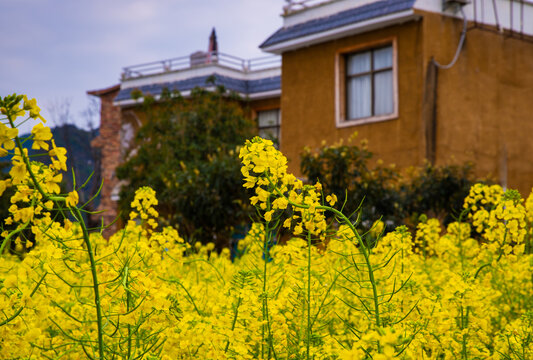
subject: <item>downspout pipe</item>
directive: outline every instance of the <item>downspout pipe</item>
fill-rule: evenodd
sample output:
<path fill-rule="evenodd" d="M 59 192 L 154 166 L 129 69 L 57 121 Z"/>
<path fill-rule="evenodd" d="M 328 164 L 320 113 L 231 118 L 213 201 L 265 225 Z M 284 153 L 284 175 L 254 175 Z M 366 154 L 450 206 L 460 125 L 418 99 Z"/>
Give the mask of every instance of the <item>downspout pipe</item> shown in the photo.
<path fill-rule="evenodd" d="M 460 38 L 459 43 L 454 56 L 450 63 L 445 65 L 441 64 L 432 57 L 428 65 L 426 76 L 423 110 L 423 119 L 425 127 L 426 153 L 426 158 L 430 163 L 434 165 L 436 161 L 437 135 L 437 110 L 438 96 L 437 92 L 438 86 L 438 69 L 446 70 L 452 68 L 458 60 L 461 51 L 464 45 L 467 29 L 467 18 L 464 12 L 463 8 L 460 4 L 456 4 L 463 18 L 463 27 Z"/>

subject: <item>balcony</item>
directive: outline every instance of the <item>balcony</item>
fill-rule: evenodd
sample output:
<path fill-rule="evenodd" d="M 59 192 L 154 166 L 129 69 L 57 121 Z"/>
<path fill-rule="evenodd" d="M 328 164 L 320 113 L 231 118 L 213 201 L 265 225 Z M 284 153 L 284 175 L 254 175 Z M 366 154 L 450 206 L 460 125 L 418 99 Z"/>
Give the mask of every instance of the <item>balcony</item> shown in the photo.
<path fill-rule="evenodd" d="M 173 72 L 210 66 L 222 67 L 239 71 L 246 74 L 248 73 L 270 69 L 281 68 L 281 57 L 272 55 L 250 59 L 244 59 L 231 55 L 219 52 L 196 52 L 189 56 L 185 56 L 124 67 L 121 77 L 122 81 L 125 81 L 155 75 L 160 75 Z"/>

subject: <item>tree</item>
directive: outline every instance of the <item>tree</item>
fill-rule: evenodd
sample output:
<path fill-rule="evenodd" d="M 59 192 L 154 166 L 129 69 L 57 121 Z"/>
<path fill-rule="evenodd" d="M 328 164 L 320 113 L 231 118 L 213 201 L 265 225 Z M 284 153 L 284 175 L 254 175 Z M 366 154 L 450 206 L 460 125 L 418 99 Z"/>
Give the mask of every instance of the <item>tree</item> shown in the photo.
<path fill-rule="evenodd" d="M 160 224 L 171 225 L 179 228 L 181 234 L 188 238 L 204 242 L 215 242 L 218 246 L 226 245 L 235 227 L 247 223 L 250 213 L 248 202 L 249 194 L 243 187 L 237 148 L 254 134 L 254 124 L 246 115 L 242 100 L 226 91 L 222 86 L 213 91 L 207 91 L 199 88 L 193 89 L 187 100 L 176 93 L 165 92 L 157 103 L 147 94 L 141 112 L 146 121 L 137 133 L 133 146 L 124 164 L 117 169 L 117 177 L 129 182 L 121 189 L 119 207 L 126 214 L 136 189 L 142 186 L 150 186 L 156 191 L 159 202 Z"/>

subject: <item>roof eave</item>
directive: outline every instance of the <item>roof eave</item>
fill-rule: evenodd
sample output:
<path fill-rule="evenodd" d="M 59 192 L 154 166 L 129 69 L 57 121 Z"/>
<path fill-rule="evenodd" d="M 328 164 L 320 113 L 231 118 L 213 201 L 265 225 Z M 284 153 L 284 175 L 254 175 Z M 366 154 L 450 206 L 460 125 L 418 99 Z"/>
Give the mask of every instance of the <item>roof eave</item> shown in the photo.
<path fill-rule="evenodd" d="M 121 86 L 120 84 L 118 84 L 102 89 L 94 90 L 90 90 L 86 92 L 89 95 L 97 96 L 98 97 L 103 96 L 116 91 L 120 90 Z"/>
<path fill-rule="evenodd" d="M 235 93 L 244 99 L 247 98 L 251 100 L 259 100 L 263 99 L 276 98 L 281 96 L 281 89 L 272 90 L 259 92 L 249 94 L 238 92 Z M 137 99 L 129 99 L 117 100 L 113 102 L 113 105 L 123 107 L 127 107 L 136 106 L 142 104 L 145 98 L 141 97 Z M 180 95 L 186 98 L 190 96 L 192 90 L 187 90 L 180 92 Z M 204 88 L 205 90 L 209 91 L 213 91 L 217 88 L 213 86 Z M 161 96 L 162 95 L 158 94 L 153 97 L 157 101 L 161 100 Z"/>
<path fill-rule="evenodd" d="M 370 31 L 381 28 L 419 19 L 423 17 L 412 9 L 407 10 L 374 18 L 321 32 L 300 37 L 261 47 L 263 51 L 280 55 L 284 52 L 324 42 L 356 34 Z"/>

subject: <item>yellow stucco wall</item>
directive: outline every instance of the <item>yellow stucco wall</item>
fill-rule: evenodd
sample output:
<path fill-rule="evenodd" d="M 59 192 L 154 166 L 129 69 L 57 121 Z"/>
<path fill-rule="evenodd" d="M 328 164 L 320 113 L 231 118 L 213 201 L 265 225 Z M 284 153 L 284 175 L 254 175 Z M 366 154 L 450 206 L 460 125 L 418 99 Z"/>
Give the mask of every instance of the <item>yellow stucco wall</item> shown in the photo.
<path fill-rule="evenodd" d="M 280 97 L 278 96 L 279 97 L 267 98 L 263 99 L 251 100 L 249 102 L 249 106 L 252 110 L 253 111 L 252 116 L 254 118 L 256 117 L 257 111 L 276 109 L 280 108 Z"/>
<path fill-rule="evenodd" d="M 342 138 L 346 139 L 356 130 L 359 134 L 358 140 L 368 139 L 370 150 L 387 163 L 394 163 L 400 167 L 422 164 L 426 156 L 425 120 L 422 113 L 427 65 L 432 57 L 444 65 L 450 62 L 456 50 L 462 28 L 462 20 L 420 11 L 421 19 L 383 29 L 344 38 L 283 53 L 281 106 L 282 110 L 281 149 L 289 159 L 290 170 L 299 174 L 299 155 L 305 145 L 317 149 L 323 140 L 331 144 Z M 475 29 L 470 23 L 464 48 L 456 64 L 450 70 L 438 70 L 436 117 L 436 164 L 475 162 L 477 177 L 491 176 L 496 181 L 506 181 L 509 188 L 517 188 L 524 194 L 529 192 L 533 183 L 533 142 L 528 138 L 533 132 L 533 43 L 486 30 Z M 395 38 L 397 47 L 399 112 L 397 118 L 381 122 L 338 128 L 335 122 L 335 71 L 336 54 L 349 47 L 378 42 L 385 38 Z"/>
<path fill-rule="evenodd" d="M 329 145 L 342 139 L 348 139 L 353 132 L 358 131 L 358 140 L 367 139 L 369 143 L 369 148 L 385 161 L 400 166 L 423 163 L 423 133 L 419 124 L 420 120 L 422 93 L 416 89 L 422 88 L 423 76 L 421 37 L 421 27 L 419 22 L 414 21 L 409 23 L 372 32 L 349 37 L 284 53 L 282 61 L 282 93 L 281 97 L 282 117 L 281 133 L 282 133 L 281 149 L 288 158 L 290 171 L 299 174 L 299 155 L 305 145 L 313 149 L 318 148 L 324 139 Z M 399 115 L 396 119 L 362 125 L 337 128 L 335 120 L 336 61 L 339 51 L 361 43 L 371 45 L 385 38 L 395 39 L 397 46 L 399 109 Z"/>
<path fill-rule="evenodd" d="M 519 190 L 526 197 L 533 187 L 533 140 L 529 139 L 533 131 L 533 42 L 510 37 L 501 33 L 475 28 L 473 24 L 469 24 L 465 45 L 455 65 L 449 70 L 439 70 L 438 77 L 437 128 L 437 164 L 471 161 L 475 164 L 477 175 L 481 177 L 489 176 L 495 181 Z M 433 54 L 440 63 L 448 63 L 452 58 L 459 39 L 462 26 L 461 21 L 443 17 L 436 14 L 424 14 L 425 52 L 426 59 Z"/>

